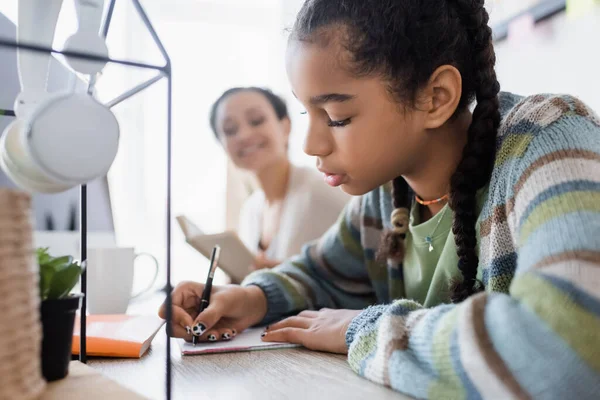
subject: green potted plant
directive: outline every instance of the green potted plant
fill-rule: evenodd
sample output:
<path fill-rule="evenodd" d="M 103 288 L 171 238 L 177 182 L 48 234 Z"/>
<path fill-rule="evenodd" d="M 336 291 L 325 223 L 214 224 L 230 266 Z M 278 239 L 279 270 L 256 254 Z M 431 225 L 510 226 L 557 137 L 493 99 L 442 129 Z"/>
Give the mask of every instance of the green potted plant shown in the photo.
<path fill-rule="evenodd" d="M 39 285 L 41 300 L 41 317 L 43 330 L 42 353 L 42 374 L 48 382 L 64 378 L 68 373 L 68 369 L 71 358 L 71 349 L 76 312 L 79 308 L 82 294 L 71 294 L 71 291 L 78 281 L 83 269 L 71 256 L 52 257 L 48 252 L 48 248 L 40 248 L 35 251 L 39 267 Z"/>

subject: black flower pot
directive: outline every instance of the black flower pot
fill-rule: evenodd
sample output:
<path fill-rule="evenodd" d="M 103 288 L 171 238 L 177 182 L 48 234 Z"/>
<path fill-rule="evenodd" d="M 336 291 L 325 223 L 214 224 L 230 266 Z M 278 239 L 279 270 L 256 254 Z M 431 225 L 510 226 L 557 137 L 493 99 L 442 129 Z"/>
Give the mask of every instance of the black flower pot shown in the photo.
<path fill-rule="evenodd" d="M 79 294 L 60 299 L 46 300 L 41 302 L 41 317 L 43 328 L 42 355 L 42 373 L 45 379 L 50 382 L 61 379 L 67 376 L 69 364 L 71 360 L 72 342 L 74 325 L 76 313 L 80 306 L 80 302 L 83 295 Z"/>

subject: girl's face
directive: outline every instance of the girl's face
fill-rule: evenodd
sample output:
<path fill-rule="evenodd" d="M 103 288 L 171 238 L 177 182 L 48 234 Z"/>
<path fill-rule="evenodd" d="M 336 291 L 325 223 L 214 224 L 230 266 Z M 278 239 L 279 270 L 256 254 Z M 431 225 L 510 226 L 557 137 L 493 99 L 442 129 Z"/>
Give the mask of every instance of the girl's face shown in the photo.
<path fill-rule="evenodd" d="M 232 94 L 221 101 L 216 112 L 216 127 L 219 138 L 230 158 L 237 167 L 257 173 L 276 162 L 287 158 L 287 149 L 290 130 L 290 120 L 286 118 L 279 120 L 273 107 L 266 97 L 260 93 L 252 91 L 243 91 Z"/>
<path fill-rule="evenodd" d="M 362 195 L 400 175 L 409 174 L 415 169 L 426 152 L 427 136 L 424 128 L 426 113 L 410 107 L 404 107 L 393 99 L 386 83 L 380 78 L 375 76 L 356 78 L 343 67 L 349 56 L 334 40 L 327 47 L 291 39 L 288 46 L 286 58 L 287 73 L 295 95 L 304 106 L 310 119 L 304 150 L 307 154 L 316 156 L 318 169 L 324 174 L 326 182 L 332 186 L 340 186 L 347 194 Z"/>

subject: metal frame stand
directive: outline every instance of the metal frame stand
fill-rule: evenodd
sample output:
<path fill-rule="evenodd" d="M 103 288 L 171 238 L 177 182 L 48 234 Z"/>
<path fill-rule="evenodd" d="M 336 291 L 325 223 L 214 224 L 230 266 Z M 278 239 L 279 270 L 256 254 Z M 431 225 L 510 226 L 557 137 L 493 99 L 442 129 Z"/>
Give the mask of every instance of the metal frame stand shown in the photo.
<path fill-rule="evenodd" d="M 81 52 L 59 51 L 52 48 L 25 43 L 18 43 L 0 38 L 0 46 L 12 48 L 24 49 L 36 52 L 46 52 L 93 61 L 100 61 L 138 68 L 155 70 L 159 73 L 149 80 L 136 86 L 105 104 L 108 108 L 112 108 L 164 78 L 167 80 L 167 186 L 166 213 L 166 288 L 166 332 L 167 336 L 166 367 L 166 399 L 170 400 L 172 379 L 171 375 L 171 350 L 170 339 L 172 330 L 171 317 L 172 312 L 171 283 L 171 206 L 172 142 L 171 138 L 172 118 L 172 79 L 170 58 L 141 5 L 139 0 L 131 0 L 137 12 L 165 60 L 165 64 L 162 66 L 98 56 Z M 80 225 L 81 247 L 81 264 L 85 267 L 87 262 L 87 185 L 82 185 L 80 189 Z M 81 307 L 80 340 L 80 351 L 79 360 L 83 363 L 87 363 L 86 344 L 87 273 L 85 268 L 81 277 L 81 289 L 84 294 Z M 106 17 L 102 27 L 102 35 L 106 38 L 110 25 L 116 0 L 110 0 Z M 89 95 L 93 93 L 96 77 L 91 76 L 88 88 Z M 15 116 L 14 110 L 6 110 L 0 109 L 0 116 Z"/>

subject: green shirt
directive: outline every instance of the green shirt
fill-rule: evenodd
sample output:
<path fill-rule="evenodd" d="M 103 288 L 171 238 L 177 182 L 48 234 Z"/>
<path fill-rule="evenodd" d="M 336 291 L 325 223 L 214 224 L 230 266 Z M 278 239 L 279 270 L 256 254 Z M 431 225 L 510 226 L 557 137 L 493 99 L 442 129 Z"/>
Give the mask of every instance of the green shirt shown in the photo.
<path fill-rule="evenodd" d="M 409 225 L 409 232 L 406 238 L 405 246 L 406 250 L 403 265 L 403 272 L 406 298 L 414 300 L 428 308 L 444 303 L 450 303 L 450 286 L 453 280 L 462 278 L 458 268 L 458 259 L 454 237 L 451 231 L 452 223 L 452 213 L 448 205 L 427 221 L 420 223 L 420 218 L 418 205 L 415 201 L 411 210 Z M 478 192 L 477 196 L 478 210 L 478 215 L 487 196 L 487 187 Z M 476 228 L 478 244 L 480 239 L 478 225 Z M 481 279 L 481 267 L 478 271 L 478 279 Z M 430 244 L 425 238 L 431 237 L 431 252 Z"/>

